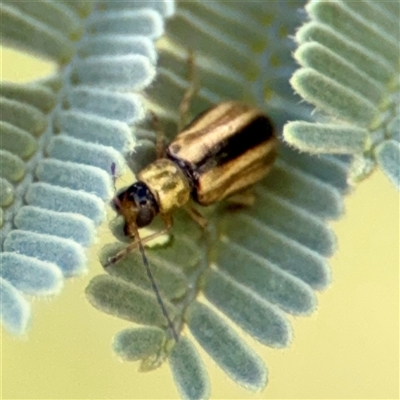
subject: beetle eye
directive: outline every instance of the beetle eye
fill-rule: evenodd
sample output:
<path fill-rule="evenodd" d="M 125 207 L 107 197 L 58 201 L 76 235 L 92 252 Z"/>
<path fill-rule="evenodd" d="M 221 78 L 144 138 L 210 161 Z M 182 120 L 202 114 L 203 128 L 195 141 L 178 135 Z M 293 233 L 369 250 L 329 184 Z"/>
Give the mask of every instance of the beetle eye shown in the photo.
<path fill-rule="evenodd" d="M 152 221 L 154 217 L 154 213 L 152 209 L 147 207 L 143 208 L 140 208 L 136 218 L 136 223 L 139 228 L 142 227 L 149 225 Z"/>
<path fill-rule="evenodd" d="M 132 217 L 135 221 L 136 225 L 140 228 L 150 224 L 154 217 L 159 211 L 157 202 L 149 189 L 144 182 L 138 181 L 117 195 L 113 200 L 113 204 L 117 212 L 124 216 L 128 220 L 132 221 Z"/>
<path fill-rule="evenodd" d="M 131 190 L 129 191 L 127 191 L 126 196 L 127 200 L 128 200 L 132 202 L 136 201 L 135 200 L 135 193 Z"/>

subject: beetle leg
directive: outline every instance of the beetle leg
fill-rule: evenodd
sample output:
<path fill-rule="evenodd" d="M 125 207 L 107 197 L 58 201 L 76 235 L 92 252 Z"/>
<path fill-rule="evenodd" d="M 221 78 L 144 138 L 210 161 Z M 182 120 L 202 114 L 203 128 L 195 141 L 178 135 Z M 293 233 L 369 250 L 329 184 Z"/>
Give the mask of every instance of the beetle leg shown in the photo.
<path fill-rule="evenodd" d="M 165 227 L 164 231 L 165 229 L 168 232 L 172 227 L 173 223 L 173 219 L 171 214 L 160 214 L 162 220 L 163 220 Z"/>
<path fill-rule="evenodd" d="M 181 132 L 183 128 L 187 125 L 187 118 L 190 107 L 191 101 L 192 99 L 199 89 L 198 85 L 196 81 L 195 66 L 193 49 L 192 51 L 190 48 L 188 58 L 188 86 L 186 90 L 179 106 L 179 117 L 178 132 Z"/>
<path fill-rule="evenodd" d="M 114 264 L 120 260 L 128 254 L 134 251 L 138 248 L 138 244 L 137 240 L 133 237 L 133 242 L 128 245 L 123 249 L 110 258 L 104 266 L 106 268 Z M 165 228 L 161 230 L 147 236 L 141 239 L 142 244 L 144 245 L 162 235 L 167 234 L 170 230 L 172 226 L 172 216 L 161 215 L 162 218 L 165 224 Z"/>
<path fill-rule="evenodd" d="M 156 134 L 155 148 L 156 152 L 156 158 L 159 159 L 165 157 L 165 133 L 163 129 L 159 119 L 155 112 L 150 110 L 151 120 L 150 122 Z"/>
<path fill-rule="evenodd" d="M 208 225 L 208 223 L 207 219 L 203 217 L 203 216 L 198 210 L 191 206 L 184 206 L 183 208 L 188 215 L 203 229 Z"/>
<path fill-rule="evenodd" d="M 234 208 L 249 207 L 254 205 L 255 199 L 255 194 L 249 189 L 232 195 L 226 199 L 229 208 Z"/>

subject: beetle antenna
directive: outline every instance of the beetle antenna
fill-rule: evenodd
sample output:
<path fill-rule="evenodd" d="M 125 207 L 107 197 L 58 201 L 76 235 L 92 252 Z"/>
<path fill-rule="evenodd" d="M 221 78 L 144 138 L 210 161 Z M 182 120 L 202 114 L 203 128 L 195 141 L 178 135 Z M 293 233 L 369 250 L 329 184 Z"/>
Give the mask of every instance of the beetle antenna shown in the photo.
<path fill-rule="evenodd" d="M 179 341 L 179 337 L 170 318 L 169 314 L 162 299 L 160 292 L 156 283 L 152 272 L 151 271 L 149 263 L 145 253 L 144 247 L 140 238 L 137 227 L 135 225 L 135 240 L 140 250 L 142 257 L 143 263 L 146 269 L 147 274 L 159 305 L 165 318 L 167 319 L 168 326 L 172 333 L 173 338 L 177 342 Z M 117 187 L 115 186 L 116 178 L 116 164 L 113 162 L 111 165 L 111 173 L 113 181 L 115 192 Z"/>
<path fill-rule="evenodd" d="M 114 194 L 115 194 L 117 190 L 116 187 L 116 178 L 117 180 L 116 171 L 116 166 L 115 162 L 112 162 L 110 170 L 113 182 L 114 190 Z M 117 197 L 114 197 L 114 202 L 117 202 L 119 206 L 121 206 L 120 205 L 119 201 Z"/>
<path fill-rule="evenodd" d="M 116 166 L 115 162 L 112 162 L 111 166 L 110 170 L 111 168 L 111 172 L 114 188 L 115 192 L 116 190 Z"/>
<path fill-rule="evenodd" d="M 170 318 L 169 314 L 162 299 L 160 292 L 156 283 L 147 258 L 145 252 L 144 248 L 137 230 L 136 228 L 135 236 L 135 240 L 136 238 L 142 257 L 143 263 L 145 266 L 148 277 L 151 283 L 152 288 L 156 296 L 157 301 L 161 309 L 164 316 L 167 320 L 168 325 L 172 333 L 174 339 L 178 344 L 179 337 Z"/>

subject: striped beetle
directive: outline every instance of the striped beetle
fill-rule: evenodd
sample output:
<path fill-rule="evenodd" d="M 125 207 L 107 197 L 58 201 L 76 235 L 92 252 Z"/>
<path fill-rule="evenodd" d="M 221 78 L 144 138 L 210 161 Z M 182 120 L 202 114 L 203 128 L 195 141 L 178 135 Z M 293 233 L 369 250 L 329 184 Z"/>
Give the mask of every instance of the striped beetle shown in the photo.
<path fill-rule="evenodd" d="M 113 200 L 114 209 L 125 219 L 124 231 L 127 236 L 132 238 L 133 242 L 110 259 L 105 267 L 112 265 L 130 252 L 139 247 L 148 276 L 160 307 L 176 342 L 179 338 L 162 299 L 145 254 L 143 245 L 153 239 L 168 232 L 172 225 L 172 212 L 183 206 L 196 221 L 205 226 L 204 218 L 195 210 L 187 207 L 190 198 L 202 206 L 207 206 L 220 201 L 249 187 L 267 174 L 276 158 L 278 141 L 271 121 L 260 109 L 246 105 L 237 101 L 228 101 L 219 104 L 203 112 L 188 125 L 181 130 L 172 142 L 168 145 L 164 154 L 137 174 L 138 181 L 118 193 Z M 141 239 L 137 229 L 149 225 L 158 213 L 166 225 L 164 229 Z M 179 107 L 181 125 L 188 110 L 190 101 L 195 92 L 193 86 L 188 89 Z M 189 57 L 189 70 L 193 83 L 194 71 L 192 52 Z"/>
<path fill-rule="evenodd" d="M 137 174 L 138 181 L 120 192 L 114 197 L 113 202 L 116 211 L 123 216 L 125 223 L 125 235 L 134 238 L 133 243 L 110 259 L 108 265 L 113 264 L 138 246 L 141 250 L 144 263 L 158 301 L 177 342 L 178 337 L 160 295 L 143 250 L 143 244 L 169 231 L 172 225 L 171 215 L 175 209 L 185 206 L 191 198 L 200 205 L 207 206 L 224 199 L 248 187 L 258 181 L 268 173 L 276 157 L 277 141 L 271 121 L 261 110 L 236 101 L 229 101 L 221 103 L 202 113 L 180 132 L 167 148 L 164 157 L 158 159 Z M 149 225 L 158 213 L 165 223 L 165 228 L 141 240 L 137 229 Z"/>

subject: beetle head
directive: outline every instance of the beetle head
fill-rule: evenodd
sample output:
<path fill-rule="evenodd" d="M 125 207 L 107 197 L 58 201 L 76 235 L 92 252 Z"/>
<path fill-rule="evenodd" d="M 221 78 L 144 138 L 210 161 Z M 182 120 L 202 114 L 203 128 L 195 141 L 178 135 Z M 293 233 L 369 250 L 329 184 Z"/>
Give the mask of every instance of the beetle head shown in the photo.
<path fill-rule="evenodd" d="M 135 231 L 134 227 L 129 225 L 134 224 L 137 228 L 141 228 L 150 224 L 159 211 L 158 205 L 156 200 L 146 184 L 142 182 L 138 181 L 117 194 L 112 201 L 115 209 L 118 213 L 124 217 L 125 221 L 125 233 L 129 236 L 133 236 Z"/>

